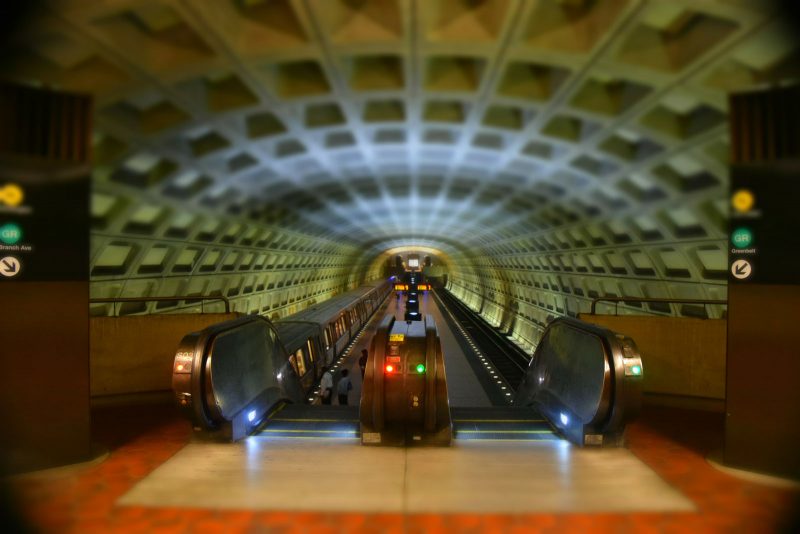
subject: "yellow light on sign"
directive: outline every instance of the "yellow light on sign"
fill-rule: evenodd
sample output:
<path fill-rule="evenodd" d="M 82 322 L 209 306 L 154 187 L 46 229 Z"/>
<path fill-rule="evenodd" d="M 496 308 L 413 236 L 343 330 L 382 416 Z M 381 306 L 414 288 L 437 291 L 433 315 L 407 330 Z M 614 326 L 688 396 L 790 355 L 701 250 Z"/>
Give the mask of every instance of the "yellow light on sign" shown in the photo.
<path fill-rule="evenodd" d="M 750 211 L 755 202 L 755 197 L 751 191 L 745 189 L 737 190 L 732 197 L 732 205 L 737 212 L 744 213 Z"/>
<path fill-rule="evenodd" d="M 24 193 L 21 187 L 12 183 L 10 183 L 0 188 L 0 202 L 8 206 L 13 207 L 19 206 L 22 202 L 24 198 Z"/>
<path fill-rule="evenodd" d="M 403 342 L 404 340 L 404 334 L 400 333 L 402 334 L 390 334 L 389 339 L 390 342 Z"/>

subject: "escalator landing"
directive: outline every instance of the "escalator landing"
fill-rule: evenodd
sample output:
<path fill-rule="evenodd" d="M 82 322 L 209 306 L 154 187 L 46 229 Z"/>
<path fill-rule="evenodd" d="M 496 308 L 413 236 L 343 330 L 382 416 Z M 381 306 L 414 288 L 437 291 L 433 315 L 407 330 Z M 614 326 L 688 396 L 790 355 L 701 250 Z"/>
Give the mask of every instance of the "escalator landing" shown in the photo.
<path fill-rule="evenodd" d="M 287 404 L 275 411 L 271 415 L 253 436 L 267 438 L 325 439 L 356 440 L 360 439 L 359 426 L 359 410 L 357 406 Z"/>
<path fill-rule="evenodd" d="M 361 513 L 490 513 L 693 512 L 694 505 L 626 449 L 580 449 L 563 440 L 531 442 L 455 440 L 450 448 L 363 447 L 355 440 L 329 439 L 264 439 L 256 435 L 236 444 L 190 443 L 121 497 L 116 504 L 126 506 L 172 507 Z"/>
<path fill-rule="evenodd" d="M 528 408 L 506 407 L 451 407 L 451 413 L 455 440 L 484 441 L 556 441 L 561 439 L 554 431 L 551 425 L 537 411 Z"/>
<path fill-rule="evenodd" d="M 451 414 L 455 439 L 465 441 L 556 441 L 561 439 L 550 424 L 535 410 L 527 408 L 505 407 L 451 407 Z M 359 417 L 359 408 L 355 406 L 296 405 L 292 404 L 278 408 L 252 436 L 267 438 L 329 439 L 352 440 L 360 440 Z"/>

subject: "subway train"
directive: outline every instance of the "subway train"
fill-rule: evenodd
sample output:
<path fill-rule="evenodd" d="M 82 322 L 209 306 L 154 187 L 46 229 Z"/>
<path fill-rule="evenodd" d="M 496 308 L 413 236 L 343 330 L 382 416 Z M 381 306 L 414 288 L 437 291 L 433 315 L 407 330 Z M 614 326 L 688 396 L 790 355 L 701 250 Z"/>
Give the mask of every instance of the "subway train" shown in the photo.
<path fill-rule="evenodd" d="M 382 280 L 371 283 L 275 322 L 274 326 L 278 337 L 288 353 L 288 362 L 299 379 L 304 393 L 310 391 L 325 369 L 340 355 L 361 328 L 377 309 L 390 290 L 388 282 Z"/>
<path fill-rule="evenodd" d="M 173 367 L 172 384 L 178 406 L 198 430 L 213 431 L 227 428 L 237 440 L 245 427 L 263 417 L 269 408 L 281 401 L 303 403 L 325 370 L 345 349 L 378 308 L 392 289 L 387 280 L 378 280 L 273 323 L 259 315 L 250 315 L 216 324 L 184 336 L 177 350 Z"/>

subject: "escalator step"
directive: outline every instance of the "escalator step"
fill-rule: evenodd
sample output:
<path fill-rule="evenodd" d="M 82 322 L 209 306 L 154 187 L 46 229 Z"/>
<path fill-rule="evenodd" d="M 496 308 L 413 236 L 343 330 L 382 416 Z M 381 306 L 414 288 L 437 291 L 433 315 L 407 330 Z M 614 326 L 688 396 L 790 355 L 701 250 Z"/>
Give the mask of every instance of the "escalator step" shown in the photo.
<path fill-rule="evenodd" d="M 529 430 L 527 431 L 505 431 L 501 432 L 485 431 L 455 431 L 455 438 L 459 440 L 488 441 L 496 441 L 500 440 L 507 441 L 555 441 L 561 439 L 550 430 Z"/>
<path fill-rule="evenodd" d="M 360 434 L 357 430 L 345 431 L 305 430 L 279 429 L 265 429 L 255 435 L 259 437 L 276 438 L 307 439 L 360 439 Z"/>

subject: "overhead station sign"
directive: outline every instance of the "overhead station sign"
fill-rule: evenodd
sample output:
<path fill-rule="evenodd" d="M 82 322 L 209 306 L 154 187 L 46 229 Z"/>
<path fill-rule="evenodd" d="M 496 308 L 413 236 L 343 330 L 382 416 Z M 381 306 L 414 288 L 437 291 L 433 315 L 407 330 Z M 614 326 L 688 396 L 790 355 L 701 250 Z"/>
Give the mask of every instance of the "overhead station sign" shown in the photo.
<path fill-rule="evenodd" d="M 797 284 L 800 278 L 800 272 L 796 269 L 800 262 L 800 165 L 772 165 L 768 179 L 763 176 L 764 167 L 734 166 L 732 170 L 728 251 L 729 279 L 730 283 Z"/>

